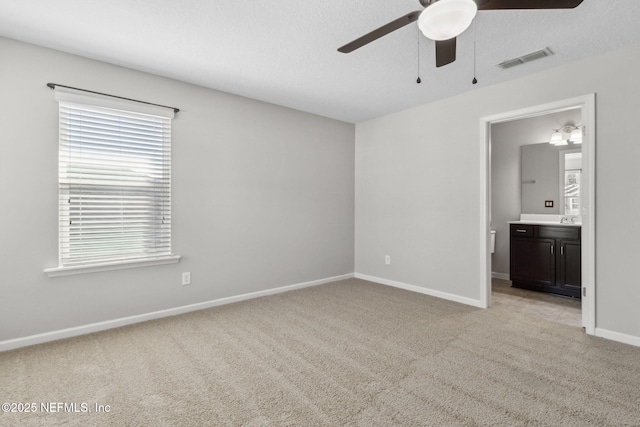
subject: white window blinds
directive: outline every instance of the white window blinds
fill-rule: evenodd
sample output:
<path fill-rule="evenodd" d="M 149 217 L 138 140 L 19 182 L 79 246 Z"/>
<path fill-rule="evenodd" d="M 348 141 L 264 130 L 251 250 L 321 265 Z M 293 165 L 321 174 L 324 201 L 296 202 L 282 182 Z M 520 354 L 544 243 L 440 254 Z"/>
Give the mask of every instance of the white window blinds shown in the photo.
<path fill-rule="evenodd" d="M 172 110 L 75 92 L 56 88 L 56 98 L 59 102 L 59 258 L 60 267 L 154 259 L 171 254 L 171 128 Z"/>

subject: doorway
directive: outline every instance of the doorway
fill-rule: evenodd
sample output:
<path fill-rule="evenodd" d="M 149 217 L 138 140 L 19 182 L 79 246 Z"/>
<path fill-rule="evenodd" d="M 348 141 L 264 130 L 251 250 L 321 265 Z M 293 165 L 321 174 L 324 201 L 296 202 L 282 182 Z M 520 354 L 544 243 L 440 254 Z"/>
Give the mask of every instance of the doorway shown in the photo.
<path fill-rule="evenodd" d="M 581 271 L 582 279 L 582 324 L 587 334 L 595 334 L 595 206 L 594 202 L 595 188 L 595 93 L 583 96 L 480 118 L 481 161 L 480 165 L 481 209 L 481 242 L 480 254 L 481 258 L 481 305 L 488 308 L 491 304 L 491 252 L 490 248 L 491 212 L 491 125 L 516 120 L 541 116 L 577 108 L 581 109 L 584 132 L 582 147 L 583 158 L 581 182 L 582 190 L 581 208 L 582 220 L 582 245 L 581 249 L 582 265 Z"/>

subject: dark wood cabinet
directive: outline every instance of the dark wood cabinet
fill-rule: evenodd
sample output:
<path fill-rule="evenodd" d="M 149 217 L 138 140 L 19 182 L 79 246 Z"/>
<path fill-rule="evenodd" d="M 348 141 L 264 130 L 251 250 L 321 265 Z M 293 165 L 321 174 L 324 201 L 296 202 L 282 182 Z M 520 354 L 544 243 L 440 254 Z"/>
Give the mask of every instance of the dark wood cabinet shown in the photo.
<path fill-rule="evenodd" d="M 578 242 L 562 240 L 560 243 L 560 256 L 561 261 L 558 267 L 558 273 L 557 286 L 558 286 L 570 292 L 573 297 L 575 293 L 580 298 L 581 282 L 581 244 L 579 240 Z"/>
<path fill-rule="evenodd" d="M 558 294 L 577 298 L 581 298 L 581 230 L 579 226 L 555 226 L 524 224 L 510 224 L 510 278 L 514 287 Z"/>

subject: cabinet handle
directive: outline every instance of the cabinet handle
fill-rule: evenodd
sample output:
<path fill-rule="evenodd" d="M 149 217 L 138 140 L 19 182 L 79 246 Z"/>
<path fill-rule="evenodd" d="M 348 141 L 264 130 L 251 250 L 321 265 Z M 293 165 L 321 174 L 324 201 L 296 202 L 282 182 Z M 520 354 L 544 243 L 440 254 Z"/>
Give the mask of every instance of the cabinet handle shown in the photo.
<path fill-rule="evenodd" d="M 515 230 L 520 233 L 526 233 L 527 231 L 528 230 L 519 229 Z"/>
<path fill-rule="evenodd" d="M 564 255 L 564 246 L 561 246 L 561 255 Z"/>
<path fill-rule="evenodd" d="M 554 254 L 554 247 L 552 244 L 550 247 L 551 254 Z"/>

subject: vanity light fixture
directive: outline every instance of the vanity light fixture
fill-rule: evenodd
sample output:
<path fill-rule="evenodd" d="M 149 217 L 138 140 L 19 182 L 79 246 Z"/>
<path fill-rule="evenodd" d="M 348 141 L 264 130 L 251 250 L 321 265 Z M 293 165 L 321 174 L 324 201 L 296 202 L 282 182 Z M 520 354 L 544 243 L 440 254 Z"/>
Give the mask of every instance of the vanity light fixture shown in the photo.
<path fill-rule="evenodd" d="M 558 130 L 556 130 L 552 135 L 550 139 L 549 143 L 553 145 L 568 145 L 568 143 L 566 139 L 564 139 L 563 134 Z"/>
<path fill-rule="evenodd" d="M 564 126 L 558 129 L 554 129 L 554 131 L 549 141 L 550 144 L 555 145 L 566 145 L 570 142 L 573 144 L 582 144 L 582 132 L 581 125 L 576 126 L 571 124 L 565 124 Z M 569 134 L 568 138 L 563 137 L 565 134 Z"/>
<path fill-rule="evenodd" d="M 569 140 L 574 144 L 582 144 L 582 130 L 579 126 L 572 130 Z"/>

